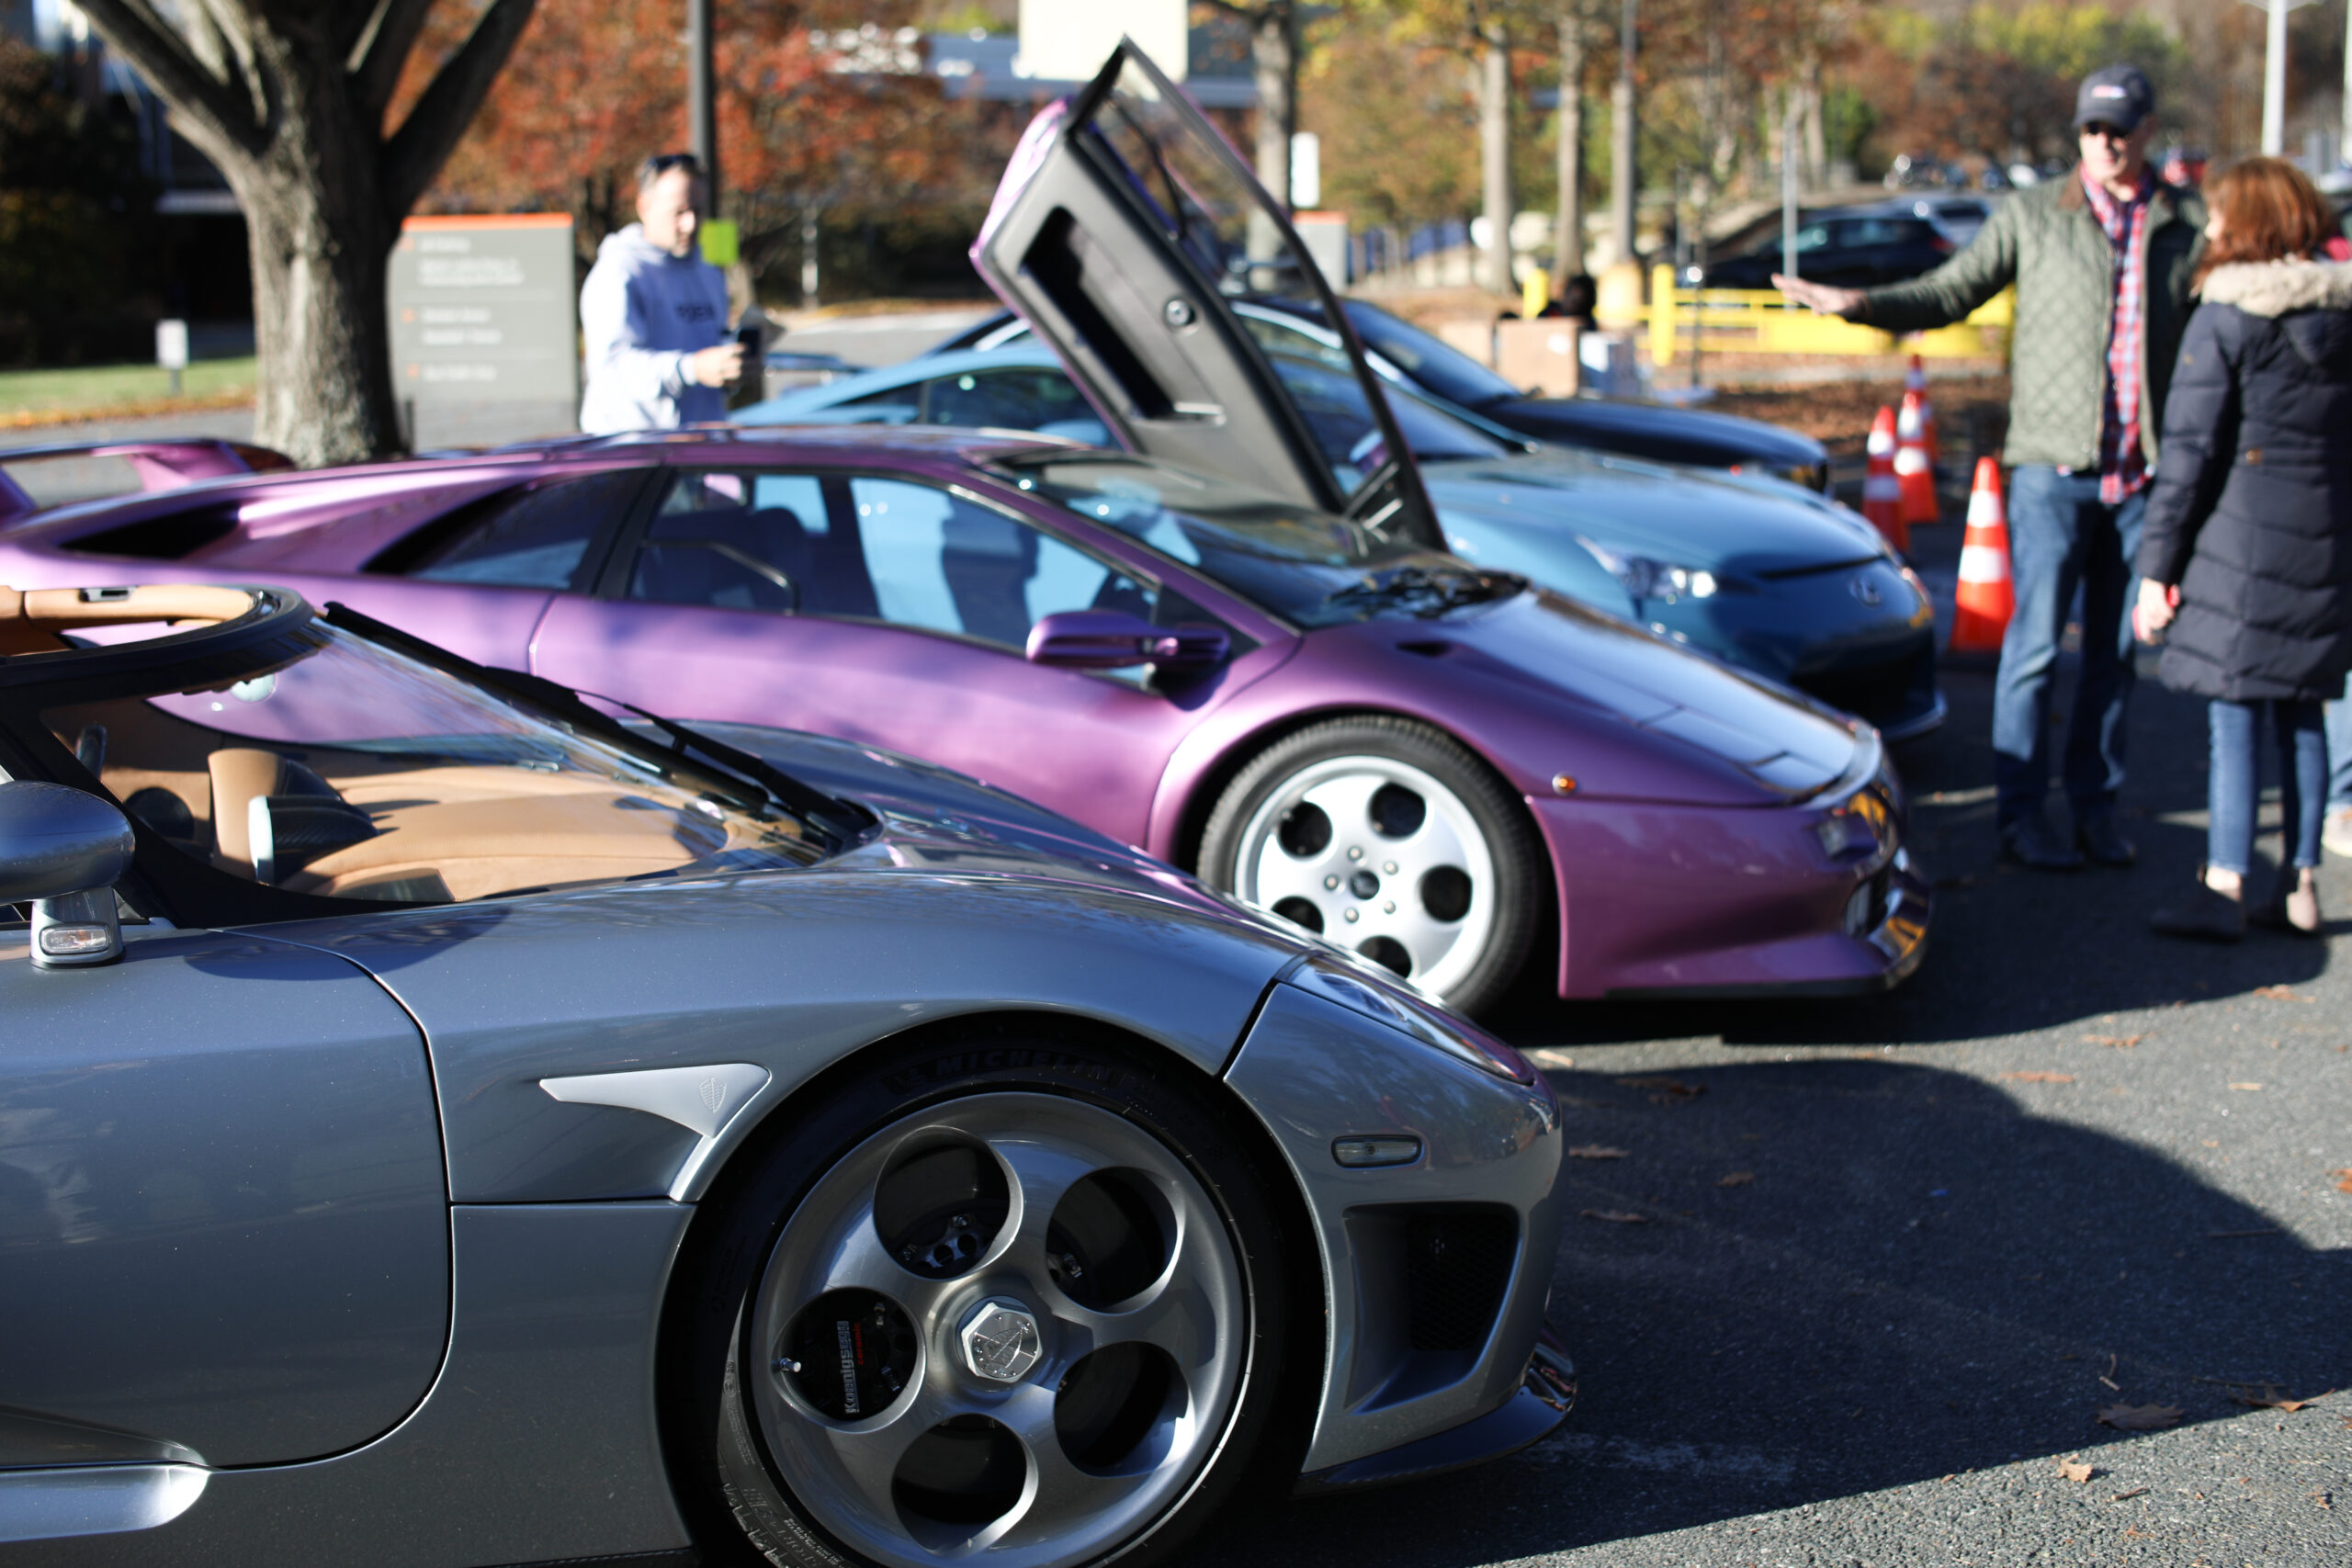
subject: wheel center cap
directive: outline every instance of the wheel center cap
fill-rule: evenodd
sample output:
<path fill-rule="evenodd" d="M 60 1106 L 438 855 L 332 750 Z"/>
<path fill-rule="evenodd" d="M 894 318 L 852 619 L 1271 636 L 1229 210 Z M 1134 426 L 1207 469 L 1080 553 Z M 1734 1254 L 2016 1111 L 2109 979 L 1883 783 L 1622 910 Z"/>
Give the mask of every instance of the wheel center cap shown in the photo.
<path fill-rule="evenodd" d="M 1360 899 L 1370 899 L 1378 893 L 1380 885 L 1377 876 L 1368 870 L 1359 870 L 1351 875 L 1349 885 L 1351 892 Z"/>
<path fill-rule="evenodd" d="M 1042 1359 L 1042 1339 L 1036 1317 L 1016 1302 L 993 1298 L 978 1304 L 967 1317 L 959 1332 L 959 1342 L 967 1365 L 977 1375 L 993 1382 L 1017 1382 Z"/>

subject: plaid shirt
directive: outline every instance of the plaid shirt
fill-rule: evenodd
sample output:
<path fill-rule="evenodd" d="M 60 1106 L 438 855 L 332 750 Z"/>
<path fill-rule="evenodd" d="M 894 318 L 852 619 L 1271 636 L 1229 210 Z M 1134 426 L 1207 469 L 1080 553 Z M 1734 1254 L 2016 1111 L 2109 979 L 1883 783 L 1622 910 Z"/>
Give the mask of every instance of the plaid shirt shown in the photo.
<path fill-rule="evenodd" d="M 2100 501 L 2111 506 L 2146 487 L 2150 478 L 2142 440 L 2142 353 L 2144 332 L 2145 256 L 2143 240 L 2154 186 L 2154 176 L 2144 170 L 2137 191 L 2129 201 L 2120 201 L 2085 174 L 2083 183 L 2090 207 L 2110 241 L 2114 254 L 2114 294 L 2099 450 Z"/>

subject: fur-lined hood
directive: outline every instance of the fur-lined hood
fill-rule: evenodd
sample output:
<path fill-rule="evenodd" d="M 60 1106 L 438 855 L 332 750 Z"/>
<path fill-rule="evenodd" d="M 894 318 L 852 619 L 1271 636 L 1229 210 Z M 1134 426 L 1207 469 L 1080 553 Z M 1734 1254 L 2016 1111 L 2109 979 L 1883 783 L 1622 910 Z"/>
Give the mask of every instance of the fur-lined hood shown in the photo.
<path fill-rule="evenodd" d="M 2204 301 L 2233 305 L 2250 315 L 2274 319 L 2301 310 L 2352 310 L 2352 264 L 2306 260 L 2287 260 L 2263 263 L 2230 263 L 2214 267 L 2200 290 Z"/>

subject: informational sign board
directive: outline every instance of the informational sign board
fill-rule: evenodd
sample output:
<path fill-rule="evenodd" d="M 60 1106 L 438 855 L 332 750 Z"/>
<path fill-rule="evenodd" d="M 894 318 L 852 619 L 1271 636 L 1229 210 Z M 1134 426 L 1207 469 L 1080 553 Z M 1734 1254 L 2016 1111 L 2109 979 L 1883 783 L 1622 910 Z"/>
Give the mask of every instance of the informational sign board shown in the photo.
<path fill-rule="evenodd" d="M 1014 68 L 1019 76 L 1057 81 L 1086 81 L 1097 74 L 1123 36 L 1130 37 L 1170 79 L 1184 80 L 1189 62 L 1189 7 L 1186 0 L 1122 0 L 1114 6 L 1100 0 L 1020 0 L 1018 21 L 1020 46 Z"/>
<path fill-rule="evenodd" d="M 396 396 L 420 409 L 444 403 L 527 402 L 578 407 L 580 369 L 571 219 L 560 213 L 412 217 L 391 253 L 388 298 Z"/>

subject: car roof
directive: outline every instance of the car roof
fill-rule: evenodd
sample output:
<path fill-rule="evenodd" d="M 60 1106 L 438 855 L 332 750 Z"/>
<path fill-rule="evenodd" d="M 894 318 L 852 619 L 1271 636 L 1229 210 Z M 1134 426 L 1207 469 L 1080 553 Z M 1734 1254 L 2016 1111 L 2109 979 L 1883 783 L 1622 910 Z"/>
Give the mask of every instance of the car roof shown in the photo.
<path fill-rule="evenodd" d="M 928 354 L 897 365 L 868 370 L 818 385 L 792 389 L 773 399 L 734 412 L 736 423 L 761 428 L 788 422 L 793 413 L 831 409 L 855 398 L 969 371 L 1012 367 L 1061 368 L 1050 349 L 1028 333 L 1000 347 L 960 349 Z"/>

